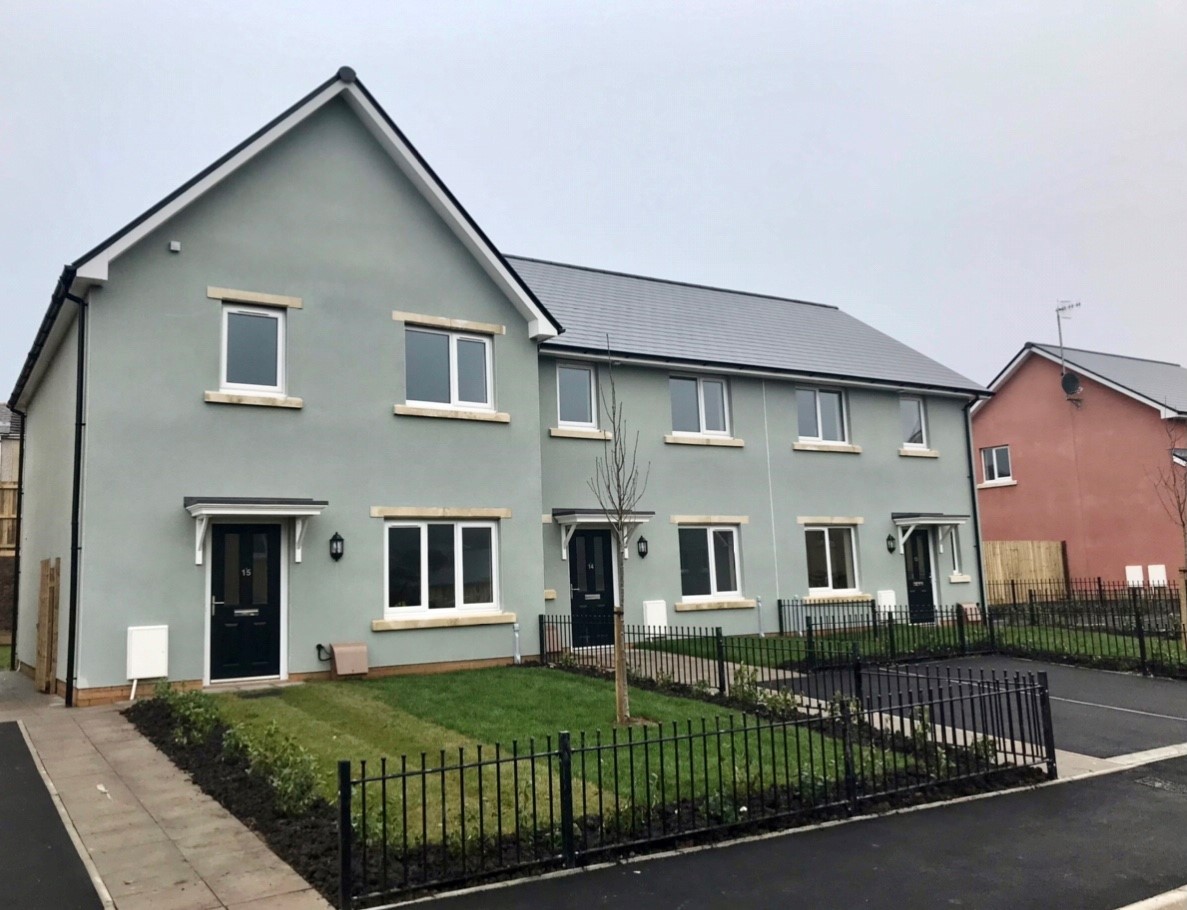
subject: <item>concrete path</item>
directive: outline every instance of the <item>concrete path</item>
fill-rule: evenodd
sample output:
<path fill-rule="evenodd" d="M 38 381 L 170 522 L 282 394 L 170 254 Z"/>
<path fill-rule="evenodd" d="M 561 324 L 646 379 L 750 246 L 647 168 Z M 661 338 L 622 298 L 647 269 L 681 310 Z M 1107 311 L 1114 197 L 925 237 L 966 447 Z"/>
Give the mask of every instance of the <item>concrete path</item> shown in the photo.
<path fill-rule="evenodd" d="M 273 854 L 262 840 L 199 789 L 121 716 L 115 707 L 65 710 L 60 699 L 37 695 L 26 677 L 0 672 L 0 720 L 21 720 L 55 796 L 83 846 L 86 860 L 103 883 L 99 893 L 106 906 L 128 910 L 328 910 L 329 906 L 304 880 Z M 8 883 L 28 870 L 8 868 L 0 855 L 0 878 Z"/>
<path fill-rule="evenodd" d="M 1187 821 L 1187 757 L 1114 773 L 1015 793 L 679 854 L 435 900 L 436 910 L 499 910 L 524 907 L 581 910 L 588 908 L 680 907 L 684 910 L 715 910 L 722 907 L 896 910 L 950 910 L 955 907 L 983 910 L 1111 910 L 1182 886 L 1185 874 L 1183 830 Z"/>

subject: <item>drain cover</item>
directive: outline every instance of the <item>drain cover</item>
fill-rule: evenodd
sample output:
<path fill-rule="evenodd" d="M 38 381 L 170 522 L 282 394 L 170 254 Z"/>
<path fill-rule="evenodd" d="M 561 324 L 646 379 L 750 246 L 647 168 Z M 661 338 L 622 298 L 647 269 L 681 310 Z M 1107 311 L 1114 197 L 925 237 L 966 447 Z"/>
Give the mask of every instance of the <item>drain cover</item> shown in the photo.
<path fill-rule="evenodd" d="M 1152 776 L 1138 778 L 1135 782 L 1141 785 L 1157 790 L 1183 795 L 1187 795 L 1187 785 Z"/>

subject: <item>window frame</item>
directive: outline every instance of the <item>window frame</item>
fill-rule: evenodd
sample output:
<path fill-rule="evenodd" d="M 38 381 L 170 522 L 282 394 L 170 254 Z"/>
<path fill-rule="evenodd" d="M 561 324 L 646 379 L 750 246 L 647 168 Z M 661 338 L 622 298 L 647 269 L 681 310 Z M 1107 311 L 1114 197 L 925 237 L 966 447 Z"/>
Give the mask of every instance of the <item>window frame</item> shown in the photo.
<path fill-rule="evenodd" d="M 276 397 L 285 397 L 287 384 L 286 355 L 286 322 L 287 308 L 253 306 L 225 300 L 222 305 L 221 325 L 219 390 L 228 393 L 249 394 Z M 257 317 L 266 317 L 277 321 L 277 359 L 276 368 L 277 384 L 265 385 L 230 382 L 227 378 L 229 330 L 229 316 L 233 314 L 244 314 Z"/>
<path fill-rule="evenodd" d="M 405 389 L 405 403 L 414 406 L 443 409 L 474 411 L 495 411 L 495 397 L 493 385 L 493 346 L 489 336 L 467 332 L 458 332 L 431 328 L 409 323 L 405 325 L 405 362 L 404 367 Z M 448 338 L 448 363 L 450 394 L 450 402 L 433 401 L 409 397 L 408 389 L 407 336 L 411 332 L 442 336 Z M 483 344 L 485 355 L 485 383 L 487 394 L 487 402 L 476 402 L 459 398 L 458 344 L 461 340 Z"/>
<path fill-rule="evenodd" d="M 818 587 L 808 586 L 808 596 L 840 596 L 857 595 L 861 592 L 860 577 L 860 569 L 858 557 L 857 528 L 852 525 L 817 525 L 804 526 L 805 555 L 807 564 L 807 534 L 818 531 L 825 533 L 825 543 L 826 573 L 829 583 L 827 587 Z M 853 570 L 853 588 L 836 588 L 832 586 L 833 573 L 832 568 L 832 556 L 829 537 L 831 532 L 847 532 L 850 544 Z M 807 578 L 810 578 L 810 566 L 805 565 L 808 570 Z"/>
<path fill-rule="evenodd" d="M 816 443 L 822 445 L 835 445 L 840 446 L 850 444 L 849 410 L 844 389 L 828 387 L 797 386 L 795 390 L 797 397 L 800 392 L 812 393 L 816 418 L 816 428 L 817 434 L 813 436 L 803 434 L 799 426 L 798 399 L 796 403 L 797 425 L 797 441 Z M 841 435 L 841 439 L 827 439 L 822 436 L 822 426 L 820 396 L 822 392 L 837 394 L 840 409 L 839 422 Z"/>
<path fill-rule="evenodd" d="M 733 438 L 732 425 L 732 411 L 730 403 L 730 392 L 728 380 L 724 377 L 692 375 L 688 374 L 669 374 L 669 411 L 671 406 L 671 380 L 695 381 L 697 388 L 697 405 L 699 429 L 695 431 L 689 430 L 678 430 L 673 426 L 671 433 L 676 436 L 695 437 Z M 704 385 L 707 381 L 722 385 L 722 393 L 724 430 L 706 430 Z"/>
<path fill-rule="evenodd" d="M 740 545 L 740 526 L 729 524 L 705 524 L 703 525 L 680 525 L 677 529 L 677 553 L 679 553 L 679 534 L 685 531 L 705 530 L 708 547 L 710 593 L 702 595 L 684 595 L 682 583 L 680 598 L 684 603 L 706 603 L 742 599 L 743 586 Z M 717 572 L 713 538 L 713 532 L 727 531 L 733 536 L 734 575 L 737 581 L 737 589 L 727 591 L 719 590 L 717 584 Z M 683 575 L 684 568 L 681 562 L 680 569 Z"/>
<path fill-rule="evenodd" d="M 983 447 L 980 449 L 983 484 L 988 485 L 1004 485 L 1017 482 L 1013 473 L 1013 458 L 1009 451 L 1009 444 Z M 1007 460 L 1009 464 L 1009 473 L 1004 476 L 998 475 L 996 453 L 992 459 L 995 476 L 990 480 L 986 458 L 987 453 L 995 453 L 1004 448 L 1007 453 Z"/>
<path fill-rule="evenodd" d="M 425 520 L 390 520 L 384 522 L 382 539 L 383 559 L 383 615 L 385 619 L 393 619 L 464 614 L 489 614 L 502 612 L 500 582 L 498 521 L 476 520 Z M 408 606 L 390 606 L 391 577 L 389 533 L 392 528 L 419 528 L 421 591 L 420 604 Z M 428 531 L 429 525 L 448 525 L 453 527 L 454 541 L 454 578 L 455 606 L 446 608 L 429 608 Z M 462 556 L 462 533 L 465 528 L 485 528 L 491 531 L 491 579 L 493 601 L 476 605 L 464 603 L 464 560 Z"/>
<path fill-rule="evenodd" d="M 598 379 L 596 366 L 592 364 L 565 362 L 557 362 L 555 371 L 556 383 L 557 415 L 557 426 L 563 428 L 598 429 Z M 591 422 L 566 421 L 561 416 L 561 391 L 560 374 L 562 369 L 579 370 L 587 373 L 589 381 L 589 389 Z"/>
<path fill-rule="evenodd" d="M 919 416 L 919 422 L 922 438 L 921 442 L 912 442 L 902 439 L 901 444 L 902 448 L 924 450 L 929 449 L 929 436 L 927 414 L 925 402 L 922 396 L 914 395 L 903 395 L 899 397 L 900 407 L 900 420 L 901 422 L 902 406 L 904 402 L 915 402 Z M 904 436 L 902 429 L 900 424 L 900 436 Z"/>

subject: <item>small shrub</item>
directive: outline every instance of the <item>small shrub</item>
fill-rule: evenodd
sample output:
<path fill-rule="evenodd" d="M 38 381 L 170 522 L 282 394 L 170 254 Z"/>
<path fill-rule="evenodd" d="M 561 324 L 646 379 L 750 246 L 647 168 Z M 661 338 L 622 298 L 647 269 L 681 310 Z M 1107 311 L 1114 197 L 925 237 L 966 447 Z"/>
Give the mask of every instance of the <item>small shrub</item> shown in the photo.
<path fill-rule="evenodd" d="M 730 695 L 733 699 L 748 705 L 757 705 L 759 701 L 759 695 L 758 674 L 755 668 L 745 665 L 736 665 L 729 689 Z"/>
<path fill-rule="evenodd" d="M 277 809 L 283 814 L 299 814 L 309 808 L 317 799 L 317 765 L 315 757 L 291 737 L 283 733 L 273 720 L 259 735 L 247 735 L 240 729 L 231 735 L 231 748 L 246 757 L 251 773 L 264 778 L 275 794 Z M 224 748 L 227 748 L 227 736 L 224 734 Z"/>

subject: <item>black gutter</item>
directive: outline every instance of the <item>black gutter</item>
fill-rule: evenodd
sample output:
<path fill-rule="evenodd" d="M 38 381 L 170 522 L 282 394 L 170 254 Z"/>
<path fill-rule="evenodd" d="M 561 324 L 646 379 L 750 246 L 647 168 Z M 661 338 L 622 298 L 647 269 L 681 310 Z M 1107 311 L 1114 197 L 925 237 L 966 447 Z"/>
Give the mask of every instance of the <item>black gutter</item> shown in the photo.
<path fill-rule="evenodd" d="M 969 487 L 972 505 L 972 517 L 974 529 L 974 545 L 977 561 L 978 585 L 982 610 L 987 613 L 988 609 L 981 542 L 981 529 L 979 513 L 978 494 L 976 483 L 976 466 L 971 421 L 971 408 L 981 399 L 974 397 L 962 408 L 965 419 L 965 436 L 968 468 Z"/>
<path fill-rule="evenodd" d="M 19 440 L 17 501 L 17 510 L 15 524 L 15 543 L 13 597 L 12 642 L 10 650 L 9 671 L 16 671 L 18 662 L 17 651 L 17 640 L 19 621 L 19 602 L 21 571 L 21 554 L 22 550 L 21 531 L 23 508 L 23 498 L 26 431 L 28 416 L 23 412 L 11 411 L 21 418 L 21 426 Z"/>
<path fill-rule="evenodd" d="M 85 427 L 84 413 L 86 334 L 88 306 L 87 300 L 70 292 L 68 284 L 64 297 L 78 305 L 76 396 L 73 475 L 72 488 L 70 582 L 65 703 L 67 707 L 75 707 L 75 688 L 77 635 L 79 604 L 79 573 L 81 553 L 80 528 L 83 435 Z"/>

